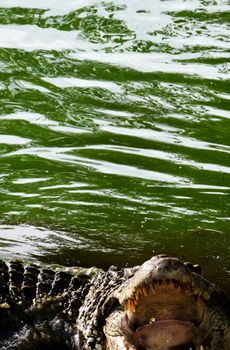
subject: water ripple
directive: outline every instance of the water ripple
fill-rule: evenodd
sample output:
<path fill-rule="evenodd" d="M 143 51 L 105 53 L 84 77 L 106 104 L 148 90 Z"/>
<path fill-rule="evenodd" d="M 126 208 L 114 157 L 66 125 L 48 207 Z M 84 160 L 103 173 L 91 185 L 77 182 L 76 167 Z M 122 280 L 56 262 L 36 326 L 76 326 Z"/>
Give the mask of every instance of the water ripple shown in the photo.
<path fill-rule="evenodd" d="M 173 175 L 166 174 L 142 169 L 138 169 L 137 167 L 120 164 L 113 163 L 106 161 L 102 161 L 93 159 L 89 159 L 65 153 L 75 150 L 71 148 L 64 149 L 54 148 L 41 148 L 43 149 L 35 148 L 31 148 L 17 151 L 7 155 L 7 156 L 31 154 L 44 158 L 56 161 L 71 163 L 76 163 L 82 165 L 88 166 L 93 168 L 100 172 L 107 174 L 111 174 L 145 179 L 166 182 L 175 183 L 189 183 L 188 179 Z"/>
<path fill-rule="evenodd" d="M 0 144 L 9 144 L 16 145 L 14 144 L 20 145 L 24 145 L 32 141 L 30 139 L 17 136 L 13 135 L 5 135 L 1 134 L 0 137 Z"/>
<path fill-rule="evenodd" d="M 177 134 L 168 132 L 163 130 L 159 131 L 144 129 L 140 129 L 116 127 L 109 125 L 104 125 L 100 126 L 101 130 L 116 134 L 124 135 L 146 139 L 180 146 L 204 150 L 214 150 L 219 152 L 223 152 L 230 153 L 230 146 L 217 144 L 209 142 L 210 143 L 191 138 L 178 135 L 178 131 L 180 131 L 178 128 L 172 131 L 177 131 Z"/>
<path fill-rule="evenodd" d="M 67 57 L 78 60 L 85 60 L 89 61 L 102 62 L 117 65 L 120 67 L 128 67 L 141 72 L 150 73 L 157 72 L 172 73 L 193 75 L 203 79 L 222 79 L 226 80 L 229 79 L 230 75 L 225 73 L 220 70 L 224 68 L 224 64 L 221 64 L 213 66 L 212 65 L 187 62 L 193 57 L 200 58 L 196 56 L 198 54 L 188 55 L 183 54 L 179 55 L 152 53 L 147 54 L 145 53 L 133 53 L 129 52 L 125 53 L 103 53 L 86 51 L 88 52 L 70 53 Z M 227 59 L 229 58 L 229 54 L 227 52 L 222 54 L 222 57 Z M 217 54 L 213 53 L 215 57 L 221 57 L 217 52 Z M 183 60 L 182 64 L 179 60 Z M 201 55 L 203 59 L 205 56 Z M 208 57 L 210 57 L 210 52 Z"/>

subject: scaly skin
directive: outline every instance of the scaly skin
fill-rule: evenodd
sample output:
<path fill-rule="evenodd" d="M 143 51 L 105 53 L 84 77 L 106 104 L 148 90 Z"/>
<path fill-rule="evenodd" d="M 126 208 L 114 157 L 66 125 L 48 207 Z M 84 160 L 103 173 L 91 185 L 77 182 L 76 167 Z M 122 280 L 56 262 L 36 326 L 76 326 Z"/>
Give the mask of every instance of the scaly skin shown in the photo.
<path fill-rule="evenodd" d="M 158 255 L 147 261 L 143 265 L 119 270 L 113 267 L 106 271 L 100 271 L 92 277 L 89 269 L 75 276 L 62 272 L 54 272 L 50 270 L 41 270 L 35 267 L 26 267 L 15 261 L 10 266 L 0 261 L 0 349 L 34 350 L 40 348 L 44 349 L 111 350 L 230 350 L 230 310 L 228 302 L 224 294 L 218 287 L 201 276 L 199 266 L 185 263 L 176 258 L 169 257 L 165 255 Z"/>

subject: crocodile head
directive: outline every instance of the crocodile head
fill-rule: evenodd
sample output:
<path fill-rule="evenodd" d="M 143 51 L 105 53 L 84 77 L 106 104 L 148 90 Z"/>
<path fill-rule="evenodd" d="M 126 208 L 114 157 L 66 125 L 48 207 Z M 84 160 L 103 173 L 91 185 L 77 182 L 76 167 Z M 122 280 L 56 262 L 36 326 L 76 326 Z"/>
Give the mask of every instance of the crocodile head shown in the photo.
<path fill-rule="evenodd" d="M 122 287 L 118 294 L 119 303 L 123 306 L 124 311 L 120 313 L 120 330 L 130 345 L 123 345 L 122 349 L 140 349 L 157 350 L 180 349 L 204 349 L 202 345 L 204 341 L 210 337 L 211 328 L 209 310 L 208 306 L 211 295 L 216 288 L 214 284 L 210 283 L 194 271 L 197 267 L 184 263 L 176 258 L 169 257 L 166 255 L 157 255 L 139 267 L 133 277 L 128 280 Z"/>

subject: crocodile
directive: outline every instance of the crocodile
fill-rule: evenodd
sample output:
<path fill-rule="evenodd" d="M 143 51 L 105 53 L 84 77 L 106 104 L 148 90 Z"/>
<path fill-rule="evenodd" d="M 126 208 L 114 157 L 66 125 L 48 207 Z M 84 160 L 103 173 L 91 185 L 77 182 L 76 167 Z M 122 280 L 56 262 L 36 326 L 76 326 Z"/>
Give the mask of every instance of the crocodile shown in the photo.
<path fill-rule="evenodd" d="M 9 349 L 28 350 L 42 349 L 53 350 L 63 349 L 90 350 L 230 350 L 230 312 L 229 301 L 221 289 L 201 276 L 200 266 L 184 262 L 177 258 L 162 254 L 153 257 L 139 266 L 128 268 L 119 269 L 113 266 L 106 271 L 100 270 L 92 275 L 88 269 L 75 275 L 62 271 L 55 271 L 34 266 L 27 266 L 18 261 L 7 263 L 0 260 L 0 349 L 5 350 Z"/>

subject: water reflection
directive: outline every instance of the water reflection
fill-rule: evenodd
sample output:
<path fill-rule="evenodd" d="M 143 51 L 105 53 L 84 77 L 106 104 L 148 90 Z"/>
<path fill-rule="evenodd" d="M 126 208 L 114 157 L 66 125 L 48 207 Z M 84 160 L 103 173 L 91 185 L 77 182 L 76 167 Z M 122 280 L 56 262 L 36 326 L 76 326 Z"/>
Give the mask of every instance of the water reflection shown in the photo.
<path fill-rule="evenodd" d="M 35 262 L 37 258 L 47 254 L 51 251 L 55 251 L 60 245 L 71 248 L 73 244 L 79 247 L 87 247 L 87 242 L 84 243 L 84 239 L 76 239 L 69 237 L 67 237 L 64 233 L 52 231 L 47 229 L 37 227 L 21 225 L 14 226 L 12 225 L 0 225 L 0 238 L 2 242 L 2 246 L 1 251 L 3 258 L 10 259 L 26 259 L 29 253 Z"/>

